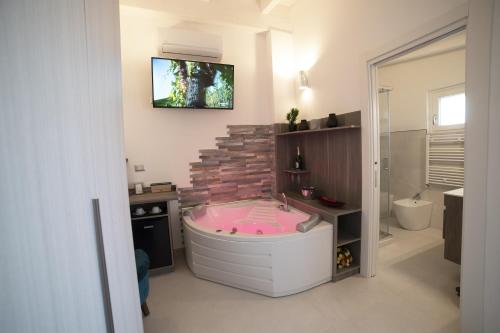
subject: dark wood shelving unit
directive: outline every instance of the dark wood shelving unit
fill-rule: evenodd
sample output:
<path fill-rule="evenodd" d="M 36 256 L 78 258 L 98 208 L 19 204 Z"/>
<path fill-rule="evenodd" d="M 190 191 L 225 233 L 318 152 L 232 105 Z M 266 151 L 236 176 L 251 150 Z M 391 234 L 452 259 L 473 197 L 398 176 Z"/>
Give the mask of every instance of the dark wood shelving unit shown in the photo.
<path fill-rule="evenodd" d="M 318 133 L 336 131 L 346 130 L 353 129 L 358 129 L 361 127 L 358 125 L 348 125 L 346 126 L 342 126 L 330 128 L 325 128 L 310 130 L 306 130 L 289 132 L 285 132 L 277 134 L 277 136 L 282 136 L 299 135 L 303 135 L 313 133 Z"/>
<path fill-rule="evenodd" d="M 337 281 L 360 272 L 361 236 L 361 139 L 360 112 L 353 112 L 347 114 L 337 115 L 339 127 L 290 132 L 284 132 L 276 134 L 276 191 L 285 193 L 290 204 L 298 209 L 311 213 L 317 213 L 326 221 L 333 224 L 333 263 L 332 280 Z M 300 194 L 301 186 L 314 186 L 316 190 L 316 196 L 325 195 L 330 198 L 346 203 L 345 207 L 335 208 L 326 206 L 318 200 L 304 199 Z M 353 254 L 353 262 L 349 268 L 337 269 L 337 247 L 345 247 Z M 304 161 L 304 170 L 293 170 L 293 164 L 296 154 L 298 146 Z M 276 126 L 277 131 L 286 130 L 286 126 Z M 320 119 L 322 126 L 326 126 L 327 118 Z"/>

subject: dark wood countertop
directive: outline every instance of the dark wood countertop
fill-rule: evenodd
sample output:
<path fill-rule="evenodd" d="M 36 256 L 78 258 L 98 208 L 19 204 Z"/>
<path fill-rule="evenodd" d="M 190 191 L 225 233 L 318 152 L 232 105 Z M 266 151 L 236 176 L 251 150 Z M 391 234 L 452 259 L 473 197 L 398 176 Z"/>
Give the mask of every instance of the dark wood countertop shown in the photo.
<path fill-rule="evenodd" d="M 347 205 L 341 208 L 334 208 L 323 205 L 319 200 L 315 199 L 304 199 L 299 193 L 291 192 L 286 192 L 286 194 L 289 204 L 298 209 L 308 212 L 318 213 L 325 220 L 329 222 L 334 222 L 338 216 L 360 212 L 362 210 L 358 207 L 354 207 Z"/>
<path fill-rule="evenodd" d="M 176 190 L 171 192 L 162 192 L 156 193 L 146 192 L 142 194 L 129 194 L 129 198 L 130 204 L 140 204 L 156 202 L 163 202 L 167 201 L 176 200 L 178 199 Z"/>

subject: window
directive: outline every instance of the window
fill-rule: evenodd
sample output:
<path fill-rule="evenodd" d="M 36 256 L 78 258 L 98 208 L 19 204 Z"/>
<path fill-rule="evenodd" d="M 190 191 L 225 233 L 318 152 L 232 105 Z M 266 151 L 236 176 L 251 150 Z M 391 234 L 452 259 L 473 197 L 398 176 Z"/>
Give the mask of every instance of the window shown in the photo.
<path fill-rule="evenodd" d="M 465 123 L 465 95 L 463 83 L 458 85 L 444 88 L 430 91 L 428 98 L 429 103 L 428 108 L 429 118 L 428 127 L 431 131 L 463 128 Z"/>

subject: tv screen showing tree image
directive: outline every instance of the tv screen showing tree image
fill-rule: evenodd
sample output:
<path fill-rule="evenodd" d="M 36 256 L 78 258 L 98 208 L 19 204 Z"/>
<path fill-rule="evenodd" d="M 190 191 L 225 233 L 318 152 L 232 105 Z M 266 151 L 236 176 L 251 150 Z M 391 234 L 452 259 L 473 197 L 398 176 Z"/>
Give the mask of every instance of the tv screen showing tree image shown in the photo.
<path fill-rule="evenodd" d="M 153 101 L 153 107 L 158 108 L 187 108 L 210 109 L 233 109 L 234 81 L 234 66 L 225 64 L 158 58 L 151 58 L 152 65 Z"/>

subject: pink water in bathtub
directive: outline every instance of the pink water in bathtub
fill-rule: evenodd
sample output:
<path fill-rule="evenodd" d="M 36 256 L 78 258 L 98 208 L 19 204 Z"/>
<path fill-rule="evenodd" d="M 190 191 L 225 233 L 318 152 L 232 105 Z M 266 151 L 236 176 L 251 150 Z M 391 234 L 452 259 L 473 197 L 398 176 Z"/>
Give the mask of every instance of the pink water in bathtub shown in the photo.
<path fill-rule="evenodd" d="M 207 211 L 205 215 L 196 219 L 195 223 L 203 227 L 212 229 L 218 232 L 226 232 L 236 234 L 245 234 L 270 235 L 286 233 L 291 233 L 296 231 L 296 225 L 309 219 L 309 215 L 296 210 L 288 212 L 280 210 L 277 203 L 272 201 L 257 201 L 235 206 L 213 206 L 207 207 Z"/>

